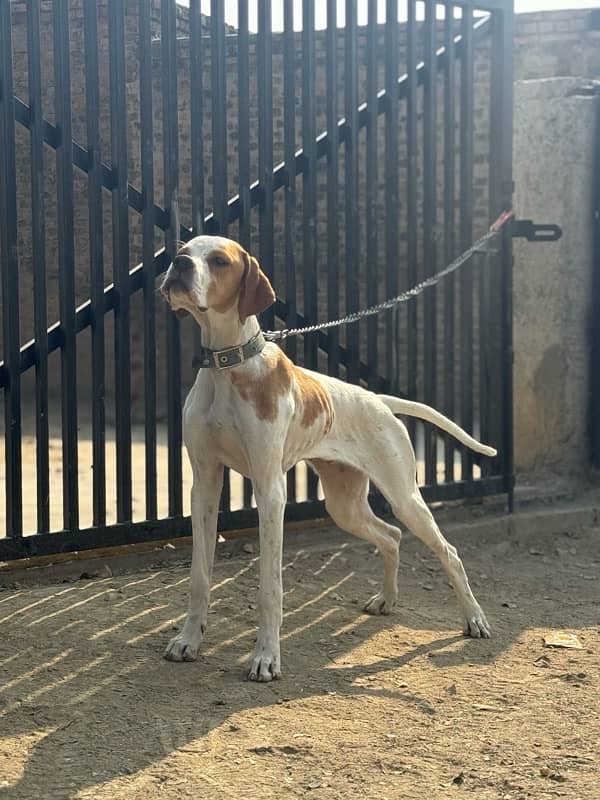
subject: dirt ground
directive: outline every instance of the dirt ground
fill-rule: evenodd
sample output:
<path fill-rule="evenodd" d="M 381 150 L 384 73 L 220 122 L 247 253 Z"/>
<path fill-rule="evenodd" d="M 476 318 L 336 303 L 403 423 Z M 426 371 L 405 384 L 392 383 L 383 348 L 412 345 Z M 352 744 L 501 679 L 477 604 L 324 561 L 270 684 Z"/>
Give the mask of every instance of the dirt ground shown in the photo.
<path fill-rule="evenodd" d="M 280 681 L 264 685 L 245 682 L 243 671 L 255 637 L 257 556 L 237 542 L 218 546 L 210 624 L 202 655 L 195 664 L 164 662 L 161 652 L 184 616 L 189 570 L 184 563 L 61 584 L 0 590 L 0 798 L 107 800 L 161 798 L 307 798 L 321 800 L 351 797 L 408 800 L 419 798 L 556 798 L 595 800 L 600 796 L 599 606 L 600 528 L 582 532 L 500 540 L 489 533 L 478 539 L 459 531 L 449 536 L 459 547 L 474 590 L 494 627 L 494 639 L 479 642 L 461 637 L 457 604 L 434 558 L 407 535 L 401 553 L 400 603 L 392 617 L 373 618 L 361 613 L 361 605 L 378 584 L 382 562 L 372 548 L 333 532 L 288 537 L 285 561 L 285 616 L 282 640 L 284 675 Z M 543 634 L 559 630 L 577 634 L 582 650 L 544 648 Z"/>

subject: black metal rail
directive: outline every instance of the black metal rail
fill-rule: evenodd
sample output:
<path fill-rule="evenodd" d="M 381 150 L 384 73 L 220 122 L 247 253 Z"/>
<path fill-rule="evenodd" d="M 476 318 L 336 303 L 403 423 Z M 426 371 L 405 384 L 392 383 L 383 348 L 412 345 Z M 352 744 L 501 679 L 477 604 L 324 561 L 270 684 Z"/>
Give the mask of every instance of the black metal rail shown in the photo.
<path fill-rule="evenodd" d="M 176 256 L 179 227 L 179 204 L 178 193 L 179 183 L 178 110 L 176 0 L 163 0 L 161 4 L 161 68 L 163 136 L 163 174 L 164 198 L 169 224 L 165 231 L 165 252 L 169 262 Z M 172 517 L 182 516 L 182 430 L 181 369 L 179 323 L 175 315 L 165 305 L 164 312 L 166 319 L 166 358 L 165 371 L 167 383 L 168 481 L 168 514 Z M 221 76 L 221 53 L 213 60 L 217 65 L 217 82 Z M 219 213 L 222 207 L 219 195 L 215 195 L 220 202 L 214 206 Z M 214 19 L 217 26 L 220 22 L 218 15 Z M 222 138 L 224 134 L 223 130 L 216 129 Z M 225 89 L 218 82 L 215 87 Z M 213 144 L 216 150 L 215 139 L 213 131 Z M 215 194 L 219 187 L 215 185 Z"/>
<path fill-rule="evenodd" d="M 6 503 L 6 527 L 16 539 L 22 535 L 22 514 L 21 389 L 19 362 L 19 300 L 17 234 L 17 206 L 15 152 L 15 120 L 12 100 L 13 90 L 11 14 L 10 3 L 3 3 L 0 7 L 0 167 L 0 255 L 2 266 L 2 303 L 3 337 L 7 368 L 12 379 L 5 384 L 4 408 Z"/>
<path fill-rule="evenodd" d="M 93 522 L 95 526 L 103 525 L 106 521 L 105 394 L 106 361 L 105 346 L 105 319 L 102 310 L 105 281 L 104 268 L 103 208 L 102 193 L 102 172 L 98 110 L 100 106 L 99 67 L 97 20 L 97 5 L 95 0 L 84 0 L 84 36 L 86 79 L 86 131 L 89 157 L 88 180 L 88 218 L 90 249 L 90 295 L 91 313 L 94 323 L 91 327 L 92 435 L 93 482 Z M 47 345 L 47 336 L 44 335 L 44 344 Z"/>
<path fill-rule="evenodd" d="M 27 38 L 29 93 L 29 105 L 31 112 L 30 145 L 31 171 L 31 219 L 32 239 L 31 244 L 34 275 L 34 337 L 38 346 L 36 368 L 35 408 L 36 412 L 37 525 L 40 532 L 50 531 L 49 437 L 48 374 L 47 329 L 46 244 L 46 230 L 44 184 L 44 154 L 42 125 L 43 119 L 41 99 L 42 95 L 40 25 L 40 0 L 32 0 L 27 7 Z"/>
<path fill-rule="evenodd" d="M 59 308 L 62 332 L 61 361 L 61 408 L 63 495 L 63 522 L 65 530 L 76 530 L 79 526 L 78 446 L 77 427 L 77 351 L 75 317 L 75 267 L 74 234 L 73 167 L 70 151 L 72 139 L 71 104 L 70 35 L 69 5 L 68 0 L 56 0 L 53 6 L 55 107 L 56 122 L 61 135 L 56 151 L 57 197 L 57 206 L 60 210 L 57 229 L 59 281 Z"/>
<path fill-rule="evenodd" d="M 474 71 L 473 48 L 473 21 L 471 9 L 463 9 L 461 29 L 463 46 L 460 64 L 460 176 L 459 201 L 460 249 L 467 247 L 473 238 L 473 108 L 474 103 L 473 90 Z M 473 361 L 473 268 L 468 262 L 462 270 L 460 277 L 460 300 L 461 314 L 460 325 L 461 421 L 461 426 L 466 430 L 472 430 L 474 414 L 473 403 L 473 380 L 474 376 Z M 471 450 L 462 449 L 461 477 L 463 481 L 471 481 L 473 476 L 473 458 Z"/>
<path fill-rule="evenodd" d="M 144 316 L 144 380 L 145 386 L 144 403 L 145 475 L 145 512 L 147 520 L 154 520 L 158 517 L 157 502 L 157 442 L 156 419 L 156 389 L 157 379 L 155 291 L 156 267 L 154 248 L 154 223 L 153 216 L 154 198 L 153 119 L 151 6 L 144 0 L 140 0 L 139 17 L 140 123 L 141 188 L 144 205 L 142 212 L 142 263 L 141 267 Z M 197 119 L 192 104 L 192 132 L 197 134 Z M 195 65 L 194 48 L 194 29 L 192 29 L 191 56 L 192 69 Z M 202 196 L 199 192 L 194 199 L 203 209 Z M 191 218 L 196 219 L 194 207 Z"/>
<path fill-rule="evenodd" d="M 444 247 L 444 262 L 450 264 L 457 254 L 455 243 L 456 215 L 456 141 L 456 111 L 455 107 L 456 85 L 456 72 L 454 54 L 454 19 L 447 14 L 444 25 L 444 44 L 448 57 L 444 71 L 444 110 L 443 141 L 444 155 L 443 168 L 444 216 L 443 225 Z M 456 279 L 453 277 L 444 283 L 444 341 L 443 358 L 445 367 L 443 393 L 445 415 L 454 419 L 455 409 L 455 383 L 456 379 L 455 362 L 455 299 Z M 448 434 L 444 439 L 444 480 L 449 483 L 454 480 L 455 441 Z"/>
<path fill-rule="evenodd" d="M 117 522 L 131 521 L 132 511 L 131 480 L 132 476 L 131 451 L 131 376 L 130 335 L 130 295 L 128 291 L 129 257 L 128 183 L 127 114 L 125 91 L 125 68 L 124 9 L 120 0 L 109 0 L 108 11 L 108 22 L 110 57 L 110 97 L 111 139 L 110 143 L 112 163 L 118 165 L 112 191 L 112 244 L 113 278 L 117 301 L 115 308 L 114 323 L 115 355 L 114 359 L 116 396 L 115 400 L 117 484 Z"/>
<path fill-rule="evenodd" d="M 436 229 L 437 221 L 437 73 L 429 67 L 425 74 L 423 101 L 423 255 L 424 277 L 429 277 L 436 272 L 437 254 Z M 423 296 L 423 311 L 424 399 L 427 404 L 435 407 L 437 394 L 436 354 L 437 350 L 437 308 L 436 297 L 437 289 L 434 287 Z M 432 0 L 425 3 L 424 60 L 425 64 L 430 65 L 434 63 L 437 31 L 436 20 L 436 3 Z M 427 483 L 437 483 L 437 435 L 431 427 L 427 426 L 425 430 L 425 459 Z"/>

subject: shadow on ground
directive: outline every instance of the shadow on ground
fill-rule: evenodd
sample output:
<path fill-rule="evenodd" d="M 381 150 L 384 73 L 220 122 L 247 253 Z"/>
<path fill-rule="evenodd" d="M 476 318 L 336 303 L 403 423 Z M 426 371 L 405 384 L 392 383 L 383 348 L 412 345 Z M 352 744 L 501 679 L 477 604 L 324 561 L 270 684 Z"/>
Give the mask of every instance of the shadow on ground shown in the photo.
<path fill-rule="evenodd" d="M 182 623 L 188 584 L 187 566 L 161 568 L 117 577 L 0 592 L 0 797 L 27 799 L 249 796 L 300 796 L 309 791 L 315 799 L 360 790 L 362 797 L 413 797 L 415 775 L 437 787 L 481 779 L 477 797 L 526 797 L 529 789 L 491 771 L 480 773 L 485 747 L 498 750 L 529 738 L 535 760 L 535 742 L 543 736 L 577 738 L 577 726 L 556 714 L 575 691 L 579 710 L 584 692 L 593 690 L 593 664 L 597 664 L 599 608 L 594 594 L 600 564 L 599 532 L 526 541 L 472 541 L 455 537 L 476 594 L 493 624 L 495 636 L 491 641 L 473 641 L 461 637 L 459 609 L 435 559 L 413 540 L 402 546 L 399 607 L 390 618 L 366 617 L 360 607 L 379 583 L 380 557 L 365 546 L 350 541 L 297 550 L 292 538 L 285 553 L 285 622 L 282 634 L 283 680 L 263 686 L 244 681 L 245 663 L 255 641 L 257 558 L 254 554 L 218 559 L 208 635 L 200 659 L 194 664 L 171 664 L 160 657 L 172 633 Z M 583 650 L 558 652 L 542 648 L 541 632 L 553 628 L 573 630 L 583 642 Z M 510 781 L 503 794 L 495 794 L 499 781 Z M 554 701 L 546 706 L 549 687 Z"/>

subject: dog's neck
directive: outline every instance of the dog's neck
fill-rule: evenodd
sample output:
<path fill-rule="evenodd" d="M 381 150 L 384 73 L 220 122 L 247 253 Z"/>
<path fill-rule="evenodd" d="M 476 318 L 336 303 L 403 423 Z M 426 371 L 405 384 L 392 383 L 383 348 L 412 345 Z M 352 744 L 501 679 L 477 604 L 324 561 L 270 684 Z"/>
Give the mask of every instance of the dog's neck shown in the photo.
<path fill-rule="evenodd" d="M 202 333 L 202 345 L 211 350 L 221 350 L 245 344 L 259 332 L 260 328 L 257 318 L 253 315 L 248 317 L 244 323 L 240 322 L 237 304 L 227 311 L 220 313 L 210 309 L 205 312 L 196 311 L 193 315 L 200 326 Z"/>

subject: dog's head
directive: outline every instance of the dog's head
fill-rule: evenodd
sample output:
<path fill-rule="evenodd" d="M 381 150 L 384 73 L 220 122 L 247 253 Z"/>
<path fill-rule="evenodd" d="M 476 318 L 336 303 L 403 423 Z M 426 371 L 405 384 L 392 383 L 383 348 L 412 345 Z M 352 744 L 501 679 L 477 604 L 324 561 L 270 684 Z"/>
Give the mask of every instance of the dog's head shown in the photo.
<path fill-rule="evenodd" d="M 197 317 L 197 312 L 204 313 L 211 311 L 224 314 L 237 304 L 239 318 L 242 323 L 250 316 L 262 312 L 275 302 L 275 294 L 268 279 L 261 269 L 256 259 L 237 243 L 224 237 L 203 235 L 194 238 L 181 247 L 169 268 L 159 289 L 174 311 L 179 314 L 190 313 Z"/>

